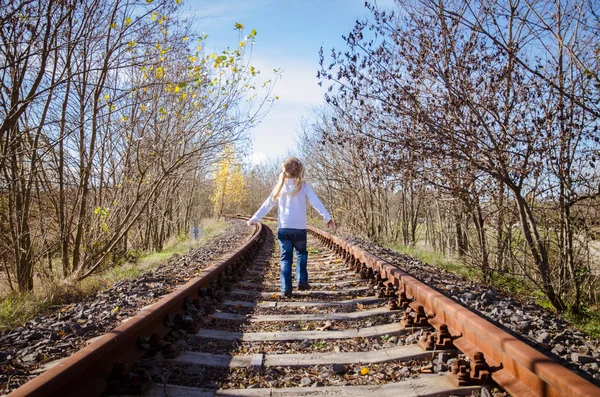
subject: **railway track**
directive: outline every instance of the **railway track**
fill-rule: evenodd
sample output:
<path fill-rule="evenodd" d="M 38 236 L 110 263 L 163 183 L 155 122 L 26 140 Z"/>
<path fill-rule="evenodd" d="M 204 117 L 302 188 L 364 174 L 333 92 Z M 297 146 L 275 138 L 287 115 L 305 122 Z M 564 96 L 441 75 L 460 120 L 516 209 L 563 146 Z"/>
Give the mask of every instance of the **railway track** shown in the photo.
<path fill-rule="evenodd" d="M 599 396 L 600 389 L 450 299 L 379 258 L 328 233 L 312 228 L 309 235 L 309 277 L 312 287 L 310 291 L 295 291 L 291 298 L 280 297 L 278 259 L 271 230 L 258 224 L 255 232 L 241 249 L 138 315 L 10 394 L 16 396 L 146 395 L 151 396 L 315 396 L 320 395 L 377 396 L 470 395 L 496 383 L 513 396 Z"/>

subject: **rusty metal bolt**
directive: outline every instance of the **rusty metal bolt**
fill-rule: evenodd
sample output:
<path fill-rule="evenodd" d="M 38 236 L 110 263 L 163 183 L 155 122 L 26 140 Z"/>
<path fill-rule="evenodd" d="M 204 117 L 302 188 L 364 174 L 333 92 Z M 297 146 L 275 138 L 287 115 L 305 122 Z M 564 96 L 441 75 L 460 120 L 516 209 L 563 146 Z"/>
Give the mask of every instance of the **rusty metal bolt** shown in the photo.
<path fill-rule="evenodd" d="M 368 268 L 367 271 L 367 276 L 368 278 L 372 278 L 374 277 L 374 273 L 372 268 Z"/>
<path fill-rule="evenodd" d="M 471 372 L 474 378 L 485 380 L 489 377 L 490 373 L 489 372 L 489 367 L 485 360 L 484 354 L 481 352 L 477 352 L 474 354 L 474 358 L 471 364 Z"/>
<path fill-rule="evenodd" d="M 401 293 L 400 291 L 399 302 L 400 307 L 405 308 L 409 307 L 410 300 L 408 298 L 405 292 L 403 290 Z"/>
<path fill-rule="evenodd" d="M 404 326 L 405 327 L 410 327 L 414 326 L 414 321 L 411 315 L 410 314 L 410 309 L 407 309 L 404 314 L 402 319 L 401 322 Z"/>
<path fill-rule="evenodd" d="M 436 335 L 434 335 L 428 331 L 423 334 L 423 335 L 420 341 L 419 345 L 426 350 L 434 350 L 435 346 L 435 341 L 434 343 L 435 336 Z"/>
<path fill-rule="evenodd" d="M 368 275 L 366 269 L 363 267 L 360 272 L 360 277 L 363 279 L 367 279 L 368 277 Z"/>
<path fill-rule="evenodd" d="M 452 337 L 448 330 L 448 326 L 445 324 L 441 324 L 439 328 L 439 331 L 437 335 L 437 344 L 438 344 L 446 348 L 447 348 L 451 347 L 452 343 Z"/>
<path fill-rule="evenodd" d="M 388 310 L 399 310 L 399 307 L 395 299 L 390 299 L 387 306 L 388 308 Z"/>
<path fill-rule="evenodd" d="M 386 286 L 385 295 L 389 297 L 395 295 L 395 288 L 392 283 L 387 283 Z"/>
<path fill-rule="evenodd" d="M 424 307 L 420 305 L 417 308 L 417 309 L 415 317 L 415 323 L 422 325 L 427 324 L 427 316 L 424 310 Z"/>

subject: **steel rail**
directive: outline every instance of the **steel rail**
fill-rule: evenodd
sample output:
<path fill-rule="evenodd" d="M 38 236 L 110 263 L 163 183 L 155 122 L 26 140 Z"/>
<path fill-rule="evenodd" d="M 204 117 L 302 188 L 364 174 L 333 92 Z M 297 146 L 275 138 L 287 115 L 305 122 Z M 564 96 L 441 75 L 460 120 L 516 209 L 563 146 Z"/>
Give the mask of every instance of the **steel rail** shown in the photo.
<path fill-rule="evenodd" d="M 429 320 L 430 324 L 439 329 L 440 325 L 446 324 L 450 333 L 454 338 L 454 345 L 473 360 L 477 352 L 484 352 L 485 359 L 491 370 L 492 379 L 511 394 L 518 397 L 539 396 L 555 397 L 564 396 L 575 397 L 600 396 L 600 389 L 594 385 L 512 335 L 496 326 L 477 314 L 387 262 L 363 249 L 325 231 L 309 226 L 309 231 L 327 243 L 346 259 L 357 261 L 363 266 L 370 268 L 397 288 L 397 294 L 401 291 L 414 298 L 418 304 L 423 306 L 427 312 L 432 313 L 434 317 Z"/>
<path fill-rule="evenodd" d="M 206 287 L 230 266 L 234 265 L 246 254 L 253 250 L 267 229 L 261 224 L 257 224 L 253 233 L 243 246 L 229 256 L 205 270 L 198 276 L 155 303 L 141 310 L 138 314 L 111 331 L 97 338 L 85 347 L 9 394 L 8 397 L 35 396 L 99 396 L 106 390 L 114 364 L 129 365 L 140 359 L 145 352 L 137 347 L 137 343 L 140 336 L 158 333 L 162 339 L 171 329 L 164 322 L 166 314 L 182 313 L 186 298 L 198 298 L 200 289 Z"/>

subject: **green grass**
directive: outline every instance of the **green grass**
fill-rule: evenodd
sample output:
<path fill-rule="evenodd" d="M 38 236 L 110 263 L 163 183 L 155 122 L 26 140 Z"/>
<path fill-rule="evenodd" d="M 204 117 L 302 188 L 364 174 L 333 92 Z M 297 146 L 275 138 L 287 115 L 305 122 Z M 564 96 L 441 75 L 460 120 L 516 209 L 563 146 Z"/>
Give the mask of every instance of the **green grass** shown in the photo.
<path fill-rule="evenodd" d="M 565 320 L 586 334 L 594 338 L 600 338 L 600 308 L 597 307 L 593 308 L 584 308 L 581 312 L 576 314 L 572 313 L 567 313 L 565 316 Z"/>
<path fill-rule="evenodd" d="M 386 247 L 404 254 L 428 264 L 448 271 L 469 279 L 477 279 L 477 273 L 472 268 L 460 263 L 458 259 L 453 258 L 449 258 L 438 252 L 417 247 L 394 244 L 388 244 Z"/>
<path fill-rule="evenodd" d="M 505 273 L 495 273 L 490 283 L 497 289 L 505 292 L 509 295 L 518 299 L 528 298 L 533 299 L 536 304 L 543 308 L 552 311 L 556 310 L 544 294 L 528 280 L 510 275 Z M 458 259 L 447 258 L 441 253 L 416 247 L 405 246 L 396 244 L 388 244 L 387 247 L 419 260 L 430 265 L 449 271 L 469 279 L 477 279 L 477 273 L 476 271 L 460 263 Z M 568 312 L 564 314 L 564 318 L 567 323 L 589 336 L 593 338 L 600 338 L 600 307 L 584 308 L 579 314 Z"/>
<path fill-rule="evenodd" d="M 144 253 L 133 262 L 127 262 L 90 277 L 74 285 L 68 285 L 62 282 L 47 284 L 39 283 L 35 291 L 31 293 L 22 294 L 8 293 L 1 297 L 0 304 L 0 330 L 21 326 L 26 322 L 43 313 L 65 304 L 79 301 L 86 296 L 106 288 L 120 280 L 134 278 L 163 264 L 174 254 L 183 254 L 194 248 L 204 245 L 208 241 L 225 230 L 227 225 L 223 220 L 210 220 L 203 221 L 204 234 L 199 241 L 190 241 L 186 234 L 168 239 L 162 251 Z"/>

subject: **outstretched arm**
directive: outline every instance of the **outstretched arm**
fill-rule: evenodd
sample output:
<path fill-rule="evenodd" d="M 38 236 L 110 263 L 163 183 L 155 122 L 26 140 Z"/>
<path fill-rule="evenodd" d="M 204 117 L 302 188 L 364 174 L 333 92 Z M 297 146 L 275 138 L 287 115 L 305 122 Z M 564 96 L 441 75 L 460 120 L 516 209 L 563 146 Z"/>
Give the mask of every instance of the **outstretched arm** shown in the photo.
<path fill-rule="evenodd" d="M 277 200 L 273 199 L 273 194 L 271 194 L 264 202 L 257 212 L 253 215 L 247 223 L 251 225 L 257 222 L 261 219 L 274 207 L 277 202 Z"/>
<path fill-rule="evenodd" d="M 305 186 L 305 190 L 306 196 L 310 205 L 321 215 L 329 227 L 335 228 L 335 223 L 330 215 L 320 200 L 316 195 L 310 186 L 306 182 Z"/>

